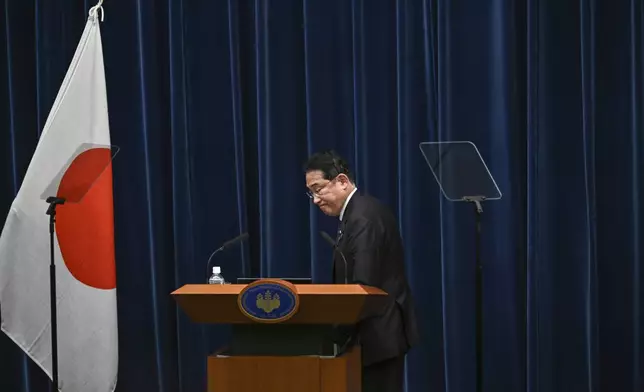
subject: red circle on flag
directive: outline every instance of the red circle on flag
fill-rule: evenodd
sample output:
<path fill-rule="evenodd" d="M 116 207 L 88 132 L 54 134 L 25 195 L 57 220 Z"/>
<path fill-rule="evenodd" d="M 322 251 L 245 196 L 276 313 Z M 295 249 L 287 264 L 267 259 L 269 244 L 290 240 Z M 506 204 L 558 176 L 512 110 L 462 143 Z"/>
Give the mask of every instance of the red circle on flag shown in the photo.
<path fill-rule="evenodd" d="M 59 246 L 65 265 L 75 278 L 86 285 L 99 289 L 114 289 L 116 285 L 112 183 L 111 150 L 107 148 L 93 148 L 78 155 L 64 174 L 59 185 L 57 196 L 66 199 L 66 203 L 57 207 L 56 232 Z"/>

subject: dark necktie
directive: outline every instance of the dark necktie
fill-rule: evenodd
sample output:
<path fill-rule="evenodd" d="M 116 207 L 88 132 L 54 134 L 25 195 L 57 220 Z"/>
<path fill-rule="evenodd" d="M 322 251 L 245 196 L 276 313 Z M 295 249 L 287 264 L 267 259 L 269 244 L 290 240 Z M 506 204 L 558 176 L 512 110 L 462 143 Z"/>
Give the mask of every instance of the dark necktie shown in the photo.
<path fill-rule="evenodd" d="M 341 239 L 343 234 L 342 224 L 341 222 L 338 226 L 336 238 L 336 246 L 338 245 Z"/>
<path fill-rule="evenodd" d="M 335 275 L 339 272 L 336 269 L 336 265 L 335 265 L 337 258 L 336 260 L 337 255 L 334 255 L 333 262 L 332 275 L 334 283 L 338 283 L 344 280 L 339 278 L 341 277 Z M 342 221 L 338 226 L 335 243 L 335 246 L 338 247 L 338 246 L 343 234 L 342 225 Z"/>

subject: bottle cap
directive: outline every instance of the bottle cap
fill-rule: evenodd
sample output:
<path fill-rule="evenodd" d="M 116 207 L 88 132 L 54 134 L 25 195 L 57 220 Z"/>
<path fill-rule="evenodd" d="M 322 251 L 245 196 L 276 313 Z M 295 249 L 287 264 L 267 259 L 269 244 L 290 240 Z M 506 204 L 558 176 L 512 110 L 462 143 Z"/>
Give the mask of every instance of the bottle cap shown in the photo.
<path fill-rule="evenodd" d="M 214 266 L 212 272 L 213 270 L 213 273 L 217 274 L 221 273 L 221 268 L 218 266 Z"/>

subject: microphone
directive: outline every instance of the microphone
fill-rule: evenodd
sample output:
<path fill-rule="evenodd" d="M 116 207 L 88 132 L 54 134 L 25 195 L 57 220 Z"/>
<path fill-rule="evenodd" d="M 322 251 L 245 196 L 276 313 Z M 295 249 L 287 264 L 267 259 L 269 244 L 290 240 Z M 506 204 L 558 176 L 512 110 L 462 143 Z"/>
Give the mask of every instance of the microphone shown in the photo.
<path fill-rule="evenodd" d="M 212 259 L 215 254 L 221 251 L 222 251 L 228 247 L 236 244 L 248 238 L 248 233 L 243 233 L 232 239 L 226 242 L 219 248 L 214 251 L 210 256 L 207 263 L 207 275 L 210 276 L 211 270 L 210 264 Z"/>
<path fill-rule="evenodd" d="M 320 231 L 320 235 L 326 240 L 341 257 L 344 263 L 345 268 L 344 272 L 345 282 L 346 285 L 348 282 L 347 276 L 348 270 L 348 264 L 346 259 L 344 255 L 339 249 L 336 245 L 334 240 L 333 240 L 329 234 L 324 231 Z"/>

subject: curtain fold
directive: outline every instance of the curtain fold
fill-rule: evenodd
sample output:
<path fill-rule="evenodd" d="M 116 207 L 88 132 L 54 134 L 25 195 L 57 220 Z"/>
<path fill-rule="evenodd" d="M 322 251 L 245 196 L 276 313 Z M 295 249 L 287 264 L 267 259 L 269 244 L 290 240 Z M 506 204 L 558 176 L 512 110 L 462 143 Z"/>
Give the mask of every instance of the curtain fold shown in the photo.
<path fill-rule="evenodd" d="M 644 7 L 639 0 L 527 0 L 454 0 L 333 0 L 235 1 L 137 0 L 104 3 L 103 38 L 112 140 L 121 149 L 114 162 L 120 366 L 117 391 L 204 391 L 207 357 L 228 340 L 229 327 L 194 325 L 168 294 L 184 284 L 206 282 L 208 257 L 225 241 L 248 231 L 249 240 L 212 257 L 228 281 L 243 277 L 311 277 L 317 282 L 330 283 L 332 250 L 320 237 L 319 230 L 335 233 L 338 220 L 322 215 L 306 196 L 302 163 L 311 152 L 333 148 L 345 157 L 355 173 L 359 189 L 382 199 L 397 215 L 405 247 L 407 272 L 419 315 L 422 343 L 410 352 L 406 362 L 406 391 L 475 391 L 475 232 L 473 206 L 445 200 L 418 147 L 422 141 L 470 140 L 477 145 L 504 198 L 484 203 L 482 219 L 484 390 L 540 392 L 641 391 L 644 386 L 644 344 L 642 340 L 644 211 L 642 207 L 644 136 Z M 3 1 L 0 10 L 0 213 L 7 212 L 24 176 L 48 112 L 73 54 L 92 2 Z M 0 391 L 48 391 L 46 376 L 4 335 L 0 335 Z"/>

